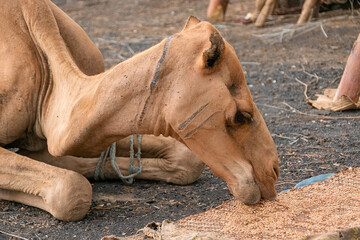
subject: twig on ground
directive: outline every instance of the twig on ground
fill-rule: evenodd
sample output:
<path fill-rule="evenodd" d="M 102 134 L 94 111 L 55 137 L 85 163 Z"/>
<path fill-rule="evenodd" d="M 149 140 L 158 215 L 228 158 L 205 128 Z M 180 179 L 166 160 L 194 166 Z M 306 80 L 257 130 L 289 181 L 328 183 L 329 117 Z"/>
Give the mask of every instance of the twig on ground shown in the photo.
<path fill-rule="evenodd" d="M 350 2 L 351 10 L 351 16 L 354 16 L 354 4 L 353 0 L 348 1 Z"/>
<path fill-rule="evenodd" d="M 328 38 L 328 36 L 325 31 L 323 27 L 322 23 L 320 23 L 320 28 L 321 28 L 323 35 L 324 33 L 325 38 Z"/>
<path fill-rule="evenodd" d="M 39 240 L 43 239 L 41 238 L 36 234 L 35 235 Z"/>
<path fill-rule="evenodd" d="M 306 169 L 302 169 L 302 171 L 309 172 L 314 172 L 316 170 L 310 169 L 304 168 Z"/>
<path fill-rule="evenodd" d="M 305 64 L 308 64 L 308 60 L 307 59 L 304 55 L 302 56 L 305 62 Z"/>
<path fill-rule="evenodd" d="M 125 44 L 125 45 L 131 53 L 133 56 L 135 53 L 134 51 L 129 44 Z"/>
<path fill-rule="evenodd" d="M 275 134 L 271 134 L 272 137 L 276 137 L 284 139 L 291 140 L 290 145 L 292 145 L 297 142 L 297 141 L 301 139 L 306 142 L 308 142 L 308 138 L 309 139 L 313 137 L 308 137 L 301 134 L 295 133 L 293 134 L 297 136 L 295 137 L 289 137 L 281 135 Z"/>
<path fill-rule="evenodd" d="M 296 81 L 304 86 L 304 92 L 303 93 L 306 99 L 307 102 L 309 98 L 309 96 L 308 98 L 307 93 L 308 85 L 296 78 L 295 79 Z"/>
<path fill-rule="evenodd" d="M 5 223 L 9 223 L 11 222 L 1 219 L 0 220 L 1 221 Z"/>
<path fill-rule="evenodd" d="M 289 105 L 288 103 L 284 102 L 282 103 L 287 106 L 292 110 L 301 115 L 303 115 L 309 117 L 315 118 L 328 119 L 336 120 L 337 119 L 360 119 L 360 116 L 349 116 L 337 117 L 325 116 L 323 115 L 309 114 L 302 112 Z"/>
<path fill-rule="evenodd" d="M 151 203 L 143 203 L 146 205 L 154 207 L 155 209 L 159 209 L 161 208 Z"/>
<path fill-rule="evenodd" d="M 277 154 L 280 156 L 298 156 L 313 157 L 321 157 L 321 155 L 317 154 L 308 154 L 292 153 L 285 153 L 281 154 Z"/>
<path fill-rule="evenodd" d="M 124 61 L 128 59 L 129 58 L 122 56 L 124 55 L 118 54 L 117 53 L 117 57 Z"/>
<path fill-rule="evenodd" d="M 257 62 L 241 62 L 241 65 L 261 65 L 261 63 Z"/>
<path fill-rule="evenodd" d="M 296 135 L 296 138 L 301 138 L 307 141 L 309 139 L 314 138 L 314 136 L 306 136 L 299 133 L 290 133 L 288 134 Z"/>
<path fill-rule="evenodd" d="M 341 153 L 360 153 L 360 150 L 346 150 L 348 151 L 344 151 Z"/>
<path fill-rule="evenodd" d="M 288 110 L 280 107 L 279 107 L 271 105 L 265 104 L 256 104 L 259 105 L 265 106 L 271 108 L 278 109 L 286 111 Z"/>
<path fill-rule="evenodd" d="M 324 150 L 331 151 L 335 151 L 335 148 L 331 147 L 325 147 L 309 146 L 311 147 L 298 148 L 294 148 L 282 147 L 284 148 L 278 147 L 278 149 L 285 149 L 291 151 L 302 151 L 311 149 Z M 359 150 L 355 152 L 360 152 L 360 150 Z M 345 151 L 344 153 L 346 153 Z"/>
<path fill-rule="evenodd" d="M 296 139 L 288 144 L 292 145 L 296 143 L 297 141 L 298 143 L 299 138 Z"/>
<path fill-rule="evenodd" d="M 27 240 L 29 239 L 20 236 L 8 233 L 1 230 L 0 229 L 0 234 L 6 235 L 17 239 Z"/>
<path fill-rule="evenodd" d="M 317 82 L 319 79 L 321 78 L 315 74 L 310 74 L 312 73 L 307 72 L 303 64 L 301 64 L 303 71 L 306 75 L 310 76 L 315 78 Z"/>
<path fill-rule="evenodd" d="M 252 36 L 257 38 L 266 43 L 272 44 L 291 40 L 297 38 L 297 37 L 314 30 L 318 28 L 318 26 L 321 30 L 326 39 L 328 37 L 323 27 L 322 22 L 323 21 L 317 21 L 315 22 L 310 22 L 299 25 L 291 24 L 286 25 L 286 26 L 273 29 L 269 32 L 261 34 L 252 34 Z"/>
<path fill-rule="evenodd" d="M 340 76 L 336 78 L 330 83 L 333 84 L 340 80 L 342 76 Z"/>
<path fill-rule="evenodd" d="M 101 204 L 90 208 L 90 212 L 92 210 L 109 210 L 117 208 L 124 208 L 124 205 L 114 205 L 106 206 L 103 204 Z"/>
<path fill-rule="evenodd" d="M 293 140 L 297 139 L 294 137 L 288 137 L 276 134 L 271 134 L 271 136 L 285 139 Z"/>

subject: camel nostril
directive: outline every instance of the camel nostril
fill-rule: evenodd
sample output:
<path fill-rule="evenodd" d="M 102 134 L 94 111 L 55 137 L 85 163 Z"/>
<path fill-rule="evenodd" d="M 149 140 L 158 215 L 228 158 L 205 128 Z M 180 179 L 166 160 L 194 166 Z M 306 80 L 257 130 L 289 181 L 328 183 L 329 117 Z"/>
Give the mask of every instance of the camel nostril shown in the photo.
<path fill-rule="evenodd" d="M 273 170 L 276 177 L 277 180 L 279 176 L 279 169 L 275 167 L 274 166 Z"/>

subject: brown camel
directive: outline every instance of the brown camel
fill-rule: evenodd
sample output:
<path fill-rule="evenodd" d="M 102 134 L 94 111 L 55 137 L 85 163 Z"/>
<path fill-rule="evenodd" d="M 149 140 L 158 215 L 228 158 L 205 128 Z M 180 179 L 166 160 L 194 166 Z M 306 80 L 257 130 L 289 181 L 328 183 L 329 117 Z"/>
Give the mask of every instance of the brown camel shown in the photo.
<path fill-rule="evenodd" d="M 263 27 L 268 17 L 268 16 L 272 14 L 277 4 L 278 0 L 256 0 L 254 13 L 251 16 L 250 20 L 255 22 L 255 27 Z M 212 22 L 223 21 L 225 16 L 226 11 L 229 0 L 210 0 L 207 11 L 207 15 Z M 321 0 L 305 0 L 302 8 L 301 13 L 297 22 L 297 24 L 302 24 L 310 21 L 312 16 L 316 17 L 318 16 Z"/>
<path fill-rule="evenodd" d="M 0 111 L 0 199 L 20 202 L 43 209 L 59 219 L 70 221 L 78 220 L 84 217 L 90 206 L 92 194 L 91 186 L 83 174 L 89 178 L 94 170 L 97 156 L 115 141 L 128 144 L 126 137 L 134 133 L 166 136 L 162 138 L 145 136 L 143 149 L 149 159 L 144 164 L 144 178 L 178 182 L 182 184 L 194 181 L 204 169 L 197 157 L 211 168 L 214 173 L 226 181 L 232 194 L 246 204 L 256 204 L 261 198 L 272 199 L 276 196 L 275 185 L 279 173 L 277 150 L 264 121 L 253 101 L 242 70 L 234 50 L 211 24 L 190 17 L 183 30 L 173 35 L 147 50 L 104 72 L 102 56 L 81 28 L 49 0 L 8 0 L 3 2 L 0 11 Z M 187 172 L 186 168 L 194 168 L 188 179 L 183 180 L 182 174 Z M 9 147 L 17 147 L 22 150 L 18 154 L 5 149 Z M 174 143 L 168 136 L 186 145 L 196 156 L 179 143 Z M 122 150 L 120 148 L 116 161 L 120 164 Z M 162 178 L 163 172 L 176 177 Z M 181 159 L 191 159 L 186 162 Z"/>
<path fill-rule="evenodd" d="M 275 8 L 276 4 L 278 0 L 256 0 L 256 6 L 254 14 L 256 16 L 255 26 L 258 27 L 263 27 L 269 15 L 271 15 Z M 314 17 L 318 17 L 320 7 L 321 3 L 321 0 L 305 0 L 302 7 L 301 13 L 297 22 L 297 24 L 302 24 L 307 22 L 311 20 L 312 16 Z"/>

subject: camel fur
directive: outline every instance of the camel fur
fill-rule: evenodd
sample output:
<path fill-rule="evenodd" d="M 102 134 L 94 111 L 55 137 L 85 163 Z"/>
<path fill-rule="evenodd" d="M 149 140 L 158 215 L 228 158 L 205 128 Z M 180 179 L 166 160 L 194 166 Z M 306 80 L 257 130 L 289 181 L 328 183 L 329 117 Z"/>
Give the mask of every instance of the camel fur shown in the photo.
<path fill-rule="evenodd" d="M 183 30 L 165 39 L 158 44 L 104 72 L 102 56 L 83 30 L 61 10 L 49 0 L 5 0 L 0 11 L 0 121 L 0 199 L 19 202 L 43 209 L 59 219 L 69 221 L 81 220 L 89 210 L 92 194 L 91 185 L 85 177 L 91 177 L 96 163 L 96 157 L 115 141 L 120 145 L 116 161 L 124 172 L 123 154 L 129 143 L 128 136 L 136 133 L 156 136 L 144 136 L 143 152 L 145 157 L 142 178 L 162 180 L 182 184 L 192 183 L 201 173 L 205 162 L 214 173 L 226 181 L 233 195 L 246 204 L 256 204 L 261 198 L 272 199 L 276 197 L 275 184 L 279 173 L 277 150 L 264 121 L 253 101 L 242 70 L 234 50 L 211 24 L 190 17 Z M 9 151 L 10 146 L 22 149 L 17 153 Z"/>

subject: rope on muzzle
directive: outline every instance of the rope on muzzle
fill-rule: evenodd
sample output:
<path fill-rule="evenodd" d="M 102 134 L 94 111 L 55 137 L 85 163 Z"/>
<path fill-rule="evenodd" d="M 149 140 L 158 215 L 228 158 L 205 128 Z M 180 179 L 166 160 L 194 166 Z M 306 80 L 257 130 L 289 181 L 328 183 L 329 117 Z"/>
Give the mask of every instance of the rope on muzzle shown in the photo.
<path fill-rule="evenodd" d="M 130 135 L 130 159 L 128 171 L 129 175 L 125 176 L 122 174 L 116 162 L 116 141 L 111 146 L 107 148 L 107 150 L 101 153 L 100 157 L 95 170 L 94 177 L 96 181 L 102 180 L 106 180 L 105 175 L 105 168 L 106 162 L 109 156 L 111 165 L 113 169 L 121 180 L 126 184 L 131 185 L 134 181 L 134 177 L 141 173 L 142 169 L 141 154 L 141 143 L 142 135 L 137 133 L 138 149 L 137 154 L 134 154 L 134 135 Z M 136 156 L 139 166 L 134 166 L 134 156 Z"/>

